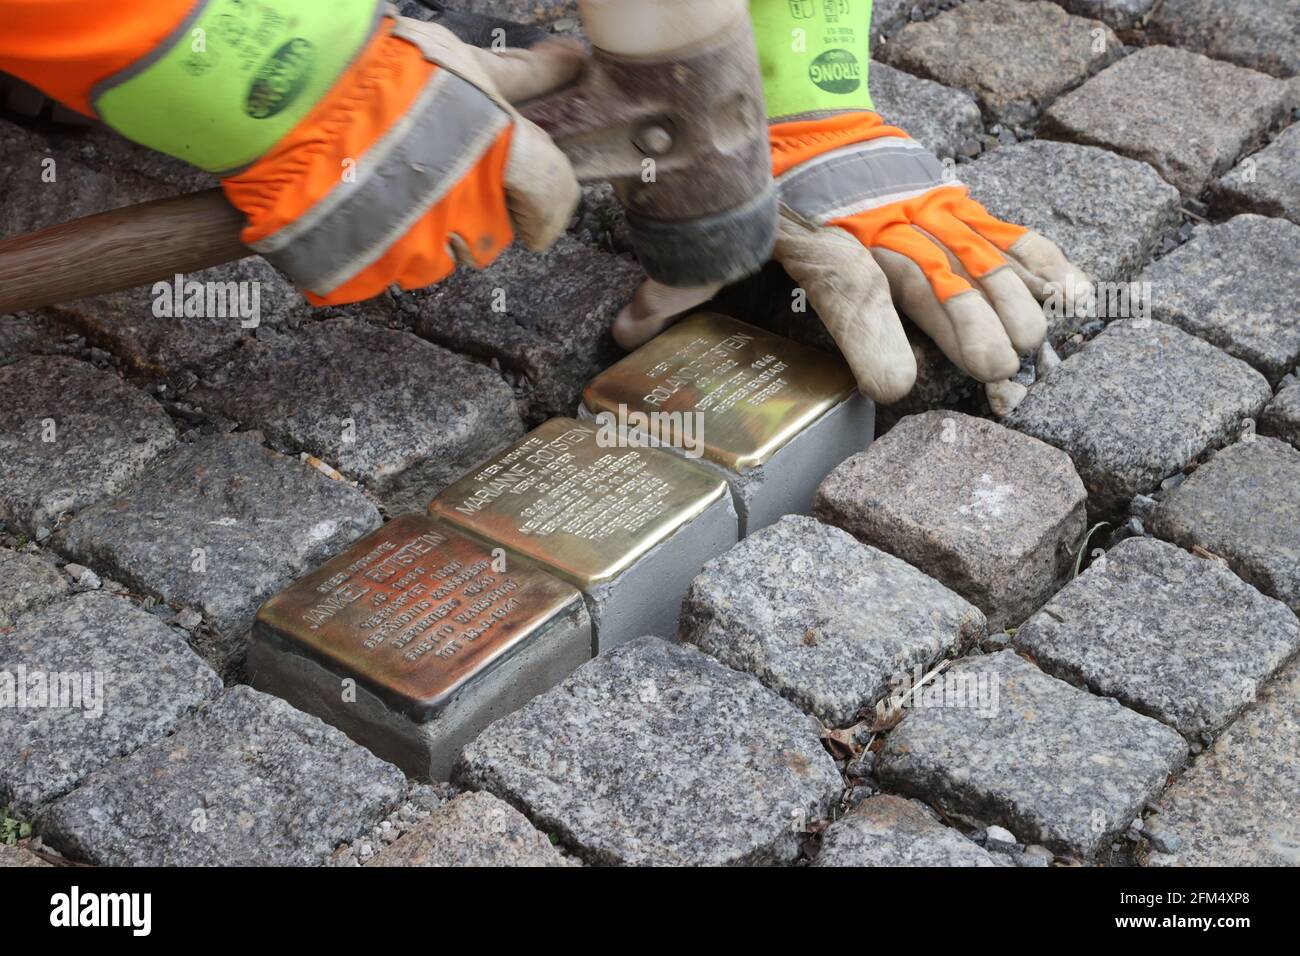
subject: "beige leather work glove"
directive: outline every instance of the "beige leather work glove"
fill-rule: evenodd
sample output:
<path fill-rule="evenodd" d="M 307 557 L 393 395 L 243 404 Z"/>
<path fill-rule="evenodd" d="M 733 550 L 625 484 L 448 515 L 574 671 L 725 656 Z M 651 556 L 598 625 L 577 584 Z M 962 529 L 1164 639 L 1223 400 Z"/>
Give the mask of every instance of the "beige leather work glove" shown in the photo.
<path fill-rule="evenodd" d="M 996 411 L 1009 411 L 1000 386 L 1019 371 L 1019 354 L 1032 353 L 1044 340 L 1047 325 L 1039 302 L 1055 287 L 1065 294 L 1091 295 L 1090 281 L 1045 236 L 993 218 L 930 152 L 871 112 L 858 111 L 771 125 L 774 168 L 781 197 L 781 222 L 774 257 L 801 287 L 853 370 L 862 392 L 885 405 L 903 398 L 915 381 L 917 367 L 895 306 L 931 338 L 957 367 L 988 385 Z M 720 288 L 674 289 L 648 281 L 617 319 L 613 333 L 621 346 L 631 349 L 650 339 L 678 316 L 713 297 Z"/>

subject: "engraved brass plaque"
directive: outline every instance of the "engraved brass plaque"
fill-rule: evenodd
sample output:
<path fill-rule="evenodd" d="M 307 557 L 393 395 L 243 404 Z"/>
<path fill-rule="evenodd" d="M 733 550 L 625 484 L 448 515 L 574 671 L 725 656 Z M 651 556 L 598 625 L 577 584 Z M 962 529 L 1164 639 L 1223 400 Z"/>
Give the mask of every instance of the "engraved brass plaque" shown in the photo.
<path fill-rule="evenodd" d="M 591 412 L 619 415 L 621 405 L 631 426 L 648 435 L 655 443 L 698 451 L 706 459 L 732 472 L 742 472 L 765 463 L 798 433 L 852 394 L 857 385 L 847 364 L 839 357 L 792 341 L 726 316 L 701 312 L 673 326 L 599 375 L 585 390 L 584 403 Z M 681 416 L 697 412 L 701 415 L 689 422 Z"/>
<path fill-rule="evenodd" d="M 390 704 L 417 720 L 431 719 L 462 686 L 503 659 L 573 601 L 582 600 L 574 588 L 524 560 L 492 553 L 492 549 L 423 513 L 398 517 L 263 604 L 256 618 L 257 636 L 315 659 L 337 673 L 352 677 Z"/>
<path fill-rule="evenodd" d="M 559 576 L 583 589 L 609 581 L 728 492 L 726 482 L 709 470 L 655 448 L 621 447 L 595 424 L 567 418 L 551 419 L 503 452 L 440 493 L 430 505 L 430 512 L 475 534 L 531 557 Z"/>

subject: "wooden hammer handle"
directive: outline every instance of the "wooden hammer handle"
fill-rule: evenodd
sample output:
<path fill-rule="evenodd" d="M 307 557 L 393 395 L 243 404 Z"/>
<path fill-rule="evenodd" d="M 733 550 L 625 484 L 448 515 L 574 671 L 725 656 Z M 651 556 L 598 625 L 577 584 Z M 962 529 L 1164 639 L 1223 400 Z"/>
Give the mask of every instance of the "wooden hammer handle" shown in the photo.
<path fill-rule="evenodd" d="M 238 239 L 244 223 L 242 214 L 229 204 L 220 189 L 215 189 L 129 206 L 0 241 L 0 315 L 147 284 L 237 260 L 254 254 Z"/>

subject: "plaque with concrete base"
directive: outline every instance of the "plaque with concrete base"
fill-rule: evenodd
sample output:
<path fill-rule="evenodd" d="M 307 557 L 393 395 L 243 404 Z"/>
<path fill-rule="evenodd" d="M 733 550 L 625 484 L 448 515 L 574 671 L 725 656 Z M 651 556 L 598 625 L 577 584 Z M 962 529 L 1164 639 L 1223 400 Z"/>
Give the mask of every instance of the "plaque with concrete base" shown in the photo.
<path fill-rule="evenodd" d="M 256 617 L 247 663 L 253 685 L 329 722 L 378 755 L 418 779 L 445 780 L 462 746 L 489 724 L 554 686 L 592 655 L 591 622 L 580 592 L 526 560 L 493 548 L 426 514 L 399 516 L 265 603 Z"/>
<path fill-rule="evenodd" d="M 484 540 L 530 558 L 583 591 L 592 620 L 597 653 L 645 634 L 674 637 L 682 598 L 704 562 L 733 546 L 737 539 L 737 518 L 726 483 L 714 472 L 658 449 L 629 446 L 613 433 L 575 419 L 559 418 L 550 420 L 436 496 L 429 511 Z"/>
<path fill-rule="evenodd" d="M 702 312 L 681 321 L 599 375 L 585 390 L 582 417 L 623 431 L 631 439 L 701 461 L 726 479 L 734 496 L 742 537 L 771 524 L 786 514 L 810 514 L 813 497 L 822 480 L 836 465 L 869 446 L 874 434 L 874 404 L 858 391 L 851 371 L 841 357 L 808 347 L 723 315 Z"/>

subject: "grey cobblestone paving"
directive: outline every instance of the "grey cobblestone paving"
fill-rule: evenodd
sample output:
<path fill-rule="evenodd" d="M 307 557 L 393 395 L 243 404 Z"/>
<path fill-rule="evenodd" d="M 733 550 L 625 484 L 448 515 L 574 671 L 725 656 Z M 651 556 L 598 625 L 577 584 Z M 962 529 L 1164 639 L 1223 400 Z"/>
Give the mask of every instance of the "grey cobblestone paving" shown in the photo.
<path fill-rule="evenodd" d="M 19 846 L 9 846 L 0 844 L 0 868 L 37 867 L 48 867 L 52 865 L 27 848 Z"/>
<path fill-rule="evenodd" d="M 1187 548 L 1201 547 L 1225 559 L 1237 574 L 1267 595 L 1278 598 L 1300 614 L 1300 498 L 1295 494 L 1300 485 L 1300 451 L 1273 437 L 1257 436 L 1223 449 L 1182 483 L 1156 509 L 1152 523 L 1153 533 Z"/>
<path fill-rule="evenodd" d="M 1159 0 L 1053 0 L 1068 11 L 1079 16 L 1092 18 L 1100 20 L 1116 30 L 1131 30 L 1142 22 Z"/>
<path fill-rule="evenodd" d="M 979 137 L 984 128 L 978 105 L 969 94 L 891 67 L 883 63 L 872 62 L 869 71 L 869 84 L 874 107 L 888 123 L 899 127 L 940 158 L 954 157 L 966 141 Z"/>
<path fill-rule="evenodd" d="M 1300 791 L 1300 663 L 1295 663 L 1275 681 L 1262 689 L 1257 703 L 1222 735 L 1167 792 L 1156 806 L 1156 816 L 1146 818 L 1147 829 L 1159 828 L 1172 852 L 1162 855 L 1161 863 L 1186 866 L 1295 866 L 1300 863 L 1300 823 L 1295 812 L 1295 797 Z"/>
<path fill-rule="evenodd" d="M 44 840 L 68 856 L 100 865 L 315 865 L 337 845 L 363 832 L 403 798 L 408 786 L 400 771 L 353 743 L 339 731 L 277 699 L 242 686 L 230 689 L 179 726 L 171 737 L 149 745 L 89 776 L 80 787 L 53 804 L 37 818 Z"/>
<path fill-rule="evenodd" d="M 471 792 L 460 795 L 437 809 L 411 832 L 379 854 L 365 865 L 387 867 L 551 867 L 569 865 L 569 861 L 515 808 L 486 792 Z"/>
<path fill-rule="evenodd" d="M 1005 864 L 959 832 L 940 823 L 933 812 L 921 803 L 890 795 L 879 795 L 867 799 L 829 827 L 822 839 L 822 845 L 813 865 L 820 867 L 888 867 L 905 866 L 958 867 L 993 867 Z"/>
<path fill-rule="evenodd" d="M 1300 649 L 1300 622 L 1285 605 L 1254 590 L 1218 561 L 1196 557 L 1173 545 L 1150 538 L 1131 538 L 1120 543 L 1048 602 L 1044 608 L 1016 631 L 1014 645 L 1050 674 L 1109 697 L 1174 727 L 1186 736 L 1213 735 L 1227 725 L 1257 694 L 1259 688 Z"/>
<path fill-rule="evenodd" d="M 24 686 L 7 688 L 17 701 L 0 708 L 0 806 L 10 805 L 25 817 L 78 785 L 88 774 L 165 735 L 190 712 L 222 689 L 216 674 L 186 645 L 185 638 L 128 600 L 100 593 L 82 594 L 22 617 L 0 644 L 0 670 Z"/>
<path fill-rule="evenodd" d="M 1085 529 L 1085 489 L 1068 457 L 1057 449 L 997 424 L 953 412 L 934 411 L 906 418 L 861 454 L 847 460 L 827 477 L 816 495 L 813 513 L 822 520 L 845 529 L 866 543 L 896 555 L 965 597 L 986 614 L 990 632 L 1019 623 L 1060 587 L 1072 566 Z"/>
<path fill-rule="evenodd" d="M 1280 77 L 1292 77 L 1300 73 L 1300 21 L 1293 4 L 1277 0 L 1163 0 L 1153 12 L 1148 28 L 1149 35 L 1159 42 L 1194 50 L 1218 59 L 1225 60 Z"/>
<path fill-rule="evenodd" d="M 732 668 L 758 677 L 764 684 L 831 726 L 849 725 L 861 708 L 872 708 L 918 666 L 925 671 L 941 659 L 980 641 L 985 633 L 984 615 L 967 601 L 896 557 L 855 541 L 849 534 L 805 517 L 790 516 L 748 537 L 729 552 L 707 563 L 693 583 L 683 605 L 680 636 Z"/>
<path fill-rule="evenodd" d="M 154 291 L 154 286 L 144 286 L 57 306 L 51 310 L 102 347 L 121 357 L 133 372 L 151 376 L 165 376 L 186 369 L 202 371 L 233 346 L 258 334 L 257 329 L 281 328 L 308 320 L 309 306 L 289 282 L 261 258 L 252 258 L 183 276 L 178 303 L 174 277 L 165 281 L 166 290 Z M 186 316 L 188 296 L 190 309 L 204 314 Z M 203 283 L 202 292 L 190 283 Z"/>
<path fill-rule="evenodd" d="M 0 206 L 0 236 L 10 236 L 130 204 L 175 195 L 175 186 L 140 175 L 129 167 L 110 171 L 79 160 L 76 151 L 68 150 L 45 136 L 0 118 L 0 194 L 6 198 Z"/>
<path fill-rule="evenodd" d="M 1044 114 L 1041 135 L 1103 147 L 1153 165 L 1165 179 L 1190 196 L 1198 194 L 1212 181 L 1227 171 L 1275 125 L 1283 122 L 1290 110 L 1291 95 L 1284 83 L 1267 75 L 1171 47 L 1157 46 L 1141 50 L 1119 61 L 1052 105 Z"/>
<path fill-rule="evenodd" d="M 1294 382 L 1281 389 L 1267 407 L 1261 417 L 1258 428 L 1261 433 L 1282 438 L 1300 450 L 1300 382 Z"/>
<path fill-rule="evenodd" d="M 563 19 L 576 19 L 578 14 L 577 0 L 460 0 L 453 9 L 457 11 L 505 18 L 518 22 L 545 25 Z"/>
<path fill-rule="evenodd" d="M 423 509 L 437 492 L 496 448 L 524 432 L 511 389 L 496 372 L 406 333 L 342 318 L 313 323 L 289 335 L 263 334 L 245 344 L 185 397 L 189 401 L 261 430 L 283 452 L 310 452 L 371 489 L 394 513 Z"/>
<path fill-rule="evenodd" d="M 79 514 L 60 535 L 65 552 L 139 589 L 170 602 L 200 609 L 213 631 L 210 638 L 198 642 L 199 648 L 223 675 L 230 675 L 242 659 L 248 630 L 260 603 L 310 568 L 343 550 L 348 544 L 381 523 L 376 507 L 345 483 L 333 481 L 305 465 L 260 446 L 246 434 L 209 437 L 183 447 L 117 496 Z"/>
<path fill-rule="evenodd" d="M 1109 28 L 1097 21 L 1071 16 L 1057 5 L 1040 0 L 983 0 L 958 6 L 930 21 L 909 24 L 880 49 L 878 58 L 891 65 L 968 92 L 977 98 L 989 122 L 1023 125 L 1032 122 L 1041 110 L 1058 96 L 1123 55 L 1122 46 Z"/>
<path fill-rule="evenodd" d="M 1210 187 L 1210 197 L 1215 211 L 1222 214 L 1249 212 L 1269 216 L 1283 217 L 1300 225 L 1300 123 L 1295 123 L 1285 129 L 1265 148 L 1245 158 Z"/>
<path fill-rule="evenodd" d="M 744 674 L 729 669 L 691 647 L 645 637 L 610 651 L 578 669 L 570 678 L 514 714 L 496 722 L 466 748 L 453 780 L 472 789 L 486 789 L 523 810 L 537 827 L 554 834 L 586 862 L 606 864 L 695 865 L 789 863 L 799 855 L 801 826 L 825 817 L 841 792 L 841 778 L 818 740 L 818 724 Z"/>
<path fill-rule="evenodd" d="M 1004 422 L 1068 452 L 1089 490 L 1089 511 L 1095 515 L 1110 514 L 1137 494 L 1153 492 L 1163 480 L 1189 466 L 1201 453 L 1237 438 L 1245 420 L 1255 418 L 1272 394 L 1263 376 L 1205 342 L 1164 323 L 1149 321 L 1114 322 L 1078 353 L 1065 360 L 1048 378 L 1034 385 L 1021 405 Z"/>
<path fill-rule="evenodd" d="M 0 630 L 11 626 L 24 613 L 42 606 L 68 593 L 70 589 L 68 578 L 49 560 L 0 547 Z"/>
<path fill-rule="evenodd" d="M 31 533 L 42 527 L 52 529 L 62 513 L 76 511 L 120 490 L 175 443 L 175 430 L 165 411 L 151 399 L 125 384 L 116 374 L 62 356 L 33 356 L 0 368 L 0 495 L 0 517 Z"/>
<path fill-rule="evenodd" d="M 1300 326 L 1295 319 L 1296 302 L 1300 300 L 1300 270 L 1260 271 L 1262 262 L 1300 262 L 1300 225 L 1283 220 L 1243 214 L 1223 224 L 1204 228 L 1193 239 L 1146 269 L 1137 281 L 1150 284 L 1151 316 L 1192 333 L 1248 363 L 1266 376 L 1274 385 L 1300 363 Z"/>
<path fill-rule="evenodd" d="M 159 195 L 169 195 L 218 187 L 218 179 L 179 159 L 152 150 L 124 138 L 103 125 L 67 125 L 52 123 L 41 127 L 36 137 L 60 163 L 84 166 L 121 181 L 126 173 L 125 185 L 133 186 L 137 177 L 158 185 L 149 188 L 161 190 Z"/>
<path fill-rule="evenodd" d="M 622 355 L 608 331 L 619 310 L 628 302 L 645 276 L 633 261 L 583 245 L 566 236 L 541 257 L 516 248 L 507 251 L 492 267 L 478 272 L 464 270 L 420 296 L 418 331 L 421 336 L 451 350 L 486 359 L 496 359 L 514 385 L 525 423 L 532 426 L 550 417 L 575 413 L 585 383 Z"/>
<path fill-rule="evenodd" d="M 872 20 L 871 29 L 873 50 L 880 48 L 882 38 L 890 38 L 917 16 L 924 17 L 932 16 L 946 7 L 955 6 L 960 0 L 903 0 L 874 0 L 872 7 Z"/>
<path fill-rule="evenodd" d="M 67 339 L 76 337 L 70 327 L 63 324 L 58 318 L 46 313 L 25 312 L 15 315 L 0 315 L 0 367 L 10 365 L 30 355 L 70 354 L 73 350 Z"/>
<path fill-rule="evenodd" d="M 1112 838 L 1125 830 L 1186 759 L 1188 747 L 1176 731 L 1107 699 L 1093 696 L 1047 675 L 1010 651 L 959 661 L 942 676 L 946 686 L 965 687 L 964 706 L 919 706 L 890 734 L 877 762 L 877 774 L 885 786 L 926 800 L 951 814 L 1004 826 L 1021 840 L 1091 861 L 1107 850 Z"/>

